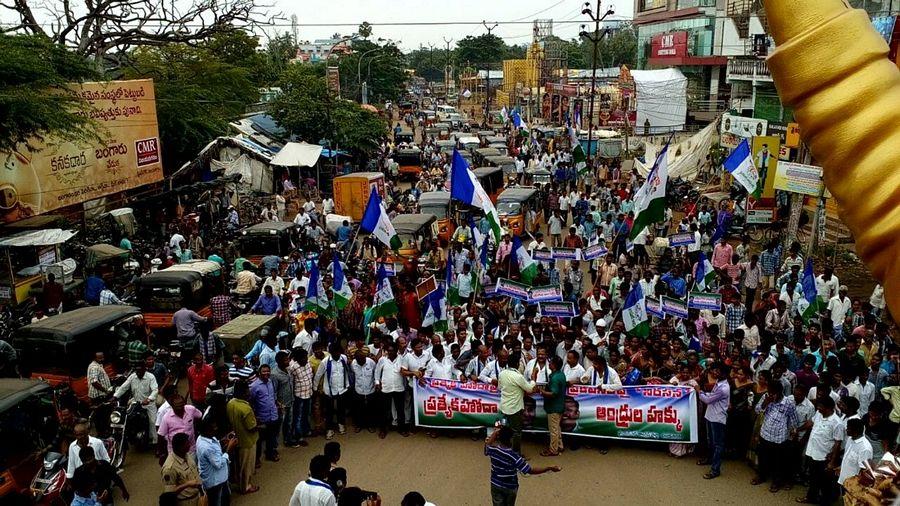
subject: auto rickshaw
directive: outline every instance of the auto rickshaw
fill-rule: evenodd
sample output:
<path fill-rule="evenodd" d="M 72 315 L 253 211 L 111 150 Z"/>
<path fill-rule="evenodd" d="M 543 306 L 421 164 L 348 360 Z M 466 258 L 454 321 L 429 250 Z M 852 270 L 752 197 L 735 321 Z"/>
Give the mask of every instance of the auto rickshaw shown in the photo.
<path fill-rule="evenodd" d="M 526 169 L 525 174 L 526 180 L 526 184 L 533 186 L 539 187 L 550 184 L 552 181 L 552 174 L 549 170 L 542 168 L 535 167 Z"/>
<path fill-rule="evenodd" d="M 422 171 L 422 153 L 420 149 L 416 147 L 415 148 L 403 149 L 398 149 L 395 153 L 393 158 L 399 166 L 399 173 L 401 177 L 408 176 L 415 180 Z"/>
<path fill-rule="evenodd" d="M 441 191 L 424 192 L 419 199 L 419 207 L 421 213 L 434 215 L 437 220 L 437 237 L 449 242 L 455 231 L 455 226 L 450 218 L 450 193 Z"/>
<path fill-rule="evenodd" d="M 0 449 L 0 504 L 32 504 L 33 500 L 30 489 L 32 479 L 39 471 L 43 463 L 42 450 L 51 444 L 58 426 L 52 388 L 47 382 L 35 379 L 11 379 L 0 379 L 0 433 L 5 437 Z"/>
<path fill-rule="evenodd" d="M 458 142 L 461 150 L 471 151 L 480 148 L 481 143 L 479 138 L 472 136 L 462 136 L 458 138 Z"/>
<path fill-rule="evenodd" d="M 539 199 L 537 190 L 532 188 L 510 188 L 502 192 L 499 196 L 497 202 L 497 209 L 501 221 L 501 225 L 509 230 L 511 234 L 518 235 L 524 235 L 528 230 L 528 226 L 532 224 L 527 222 L 527 216 L 529 211 L 538 209 L 539 203 Z"/>
<path fill-rule="evenodd" d="M 473 158 L 476 164 L 480 166 L 489 166 L 488 158 L 500 156 L 502 154 L 497 149 L 491 148 L 480 148 L 475 150 L 473 154 Z"/>
<path fill-rule="evenodd" d="M 436 221 L 436 217 L 431 214 L 419 213 L 421 214 L 404 214 L 398 215 L 390 221 L 402 242 L 402 244 L 398 251 L 399 255 L 406 258 L 418 258 L 421 252 L 420 247 L 421 243 L 425 240 L 430 239 L 435 235 L 432 226 Z"/>
<path fill-rule="evenodd" d="M 425 129 L 425 137 L 430 137 L 436 140 L 440 139 L 441 133 L 441 129 L 435 125 L 431 125 Z"/>
<path fill-rule="evenodd" d="M 445 140 L 449 139 L 450 135 L 451 127 L 450 123 L 444 122 L 439 123 L 434 123 L 433 128 L 439 129 L 439 134 L 435 137 L 440 140 Z"/>
<path fill-rule="evenodd" d="M 211 297 L 221 292 L 213 292 L 214 285 L 204 282 L 204 275 L 196 270 L 173 270 L 165 269 L 143 276 L 138 280 L 137 293 L 137 300 L 143 312 L 147 327 L 155 332 L 159 338 L 161 334 L 167 335 L 174 332 L 172 318 L 175 312 L 184 307 L 192 310 L 201 316 L 208 317 L 212 315 L 209 301 Z"/>
<path fill-rule="evenodd" d="M 276 255 L 282 257 L 289 256 L 299 244 L 299 228 L 294 222 L 264 222 L 244 228 L 240 232 L 236 241 L 237 249 L 243 257 L 257 265 L 261 262 L 262 258 L 268 255 Z"/>
<path fill-rule="evenodd" d="M 410 144 L 414 143 L 414 133 L 411 129 L 407 128 L 402 128 L 399 132 L 395 134 L 394 139 L 395 144 L 405 143 Z"/>
<path fill-rule="evenodd" d="M 489 165 L 498 167 L 502 169 L 504 175 L 516 175 L 516 163 L 514 158 L 508 156 L 504 156 L 494 156 L 488 157 L 486 161 Z"/>
<path fill-rule="evenodd" d="M 434 143 L 439 152 L 444 153 L 452 154 L 452 152 L 456 147 L 456 140 L 439 140 Z"/>
<path fill-rule="evenodd" d="M 130 259 L 131 252 L 114 246 L 109 244 L 96 244 L 86 248 L 85 257 L 85 271 L 90 272 L 95 269 L 101 277 L 108 283 L 112 281 L 119 280 L 131 275 L 126 270 L 126 265 Z"/>
<path fill-rule="evenodd" d="M 492 201 L 496 204 L 500 195 L 504 188 L 504 180 L 503 169 L 499 167 L 479 167 L 473 170 L 476 177 L 485 191 L 490 197 Z"/>
<path fill-rule="evenodd" d="M 20 372 L 24 377 L 40 377 L 52 385 L 66 384 L 80 400 L 86 401 L 88 390 L 86 375 L 88 366 L 94 359 L 95 352 L 102 351 L 109 360 L 106 365 L 108 374 L 113 372 L 112 359 L 118 355 L 120 341 L 131 334 L 132 321 L 141 314 L 140 308 L 128 305 L 103 305 L 80 308 L 47 318 L 18 329 L 13 335 L 12 344 L 18 353 Z M 168 322 L 171 326 L 171 315 Z"/>

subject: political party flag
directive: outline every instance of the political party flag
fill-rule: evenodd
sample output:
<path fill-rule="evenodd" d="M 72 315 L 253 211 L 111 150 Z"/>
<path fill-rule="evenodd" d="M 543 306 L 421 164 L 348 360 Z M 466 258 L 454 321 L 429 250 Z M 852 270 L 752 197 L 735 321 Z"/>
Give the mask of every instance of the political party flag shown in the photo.
<path fill-rule="evenodd" d="M 808 259 L 806 263 L 801 281 L 803 296 L 808 305 L 801 313 L 801 315 L 805 323 L 808 323 L 810 319 L 816 316 L 820 309 L 820 302 L 816 285 L 812 259 Z"/>
<path fill-rule="evenodd" d="M 376 292 L 373 300 L 374 317 L 385 317 L 397 314 L 398 308 L 393 293 L 390 282 L 383 265 L 380 265 L 377 276 Z"/>
<path fill-rule="evenodd" d="M 571 145 L 573 146 L 572 151 L 573 165 L 579 175 L 585 174 L 588 170 L 586 159 L 586 155 L 582 146 L 573 127 L 570 124 L 568 128 Z"/>
<path fill-rule="evenodd" d="M 473 172 L 469 170 L 468 164 L 458 151 L 454 150 L 451 168 L 451 198 L 482 210 L 489 221 L 496 243 L 499 243 L 502 233 L 499 215 L 494 205 Z"/>
<path fill-rule="evenodd" d="M 538 264 L 534 261 L 521 241 L 520 237 L 516 235 L 512 239 L 511 262 L 517 262 L 520 275 L 520 281 L 531 286 L 538 272 Z"/>
<path fill-rule="evenodd" d="M 324 288 L 323 282 L 316 262 L 312 262 L 308 287 L 305 307 L 308 311 L 312 311 L 321 316 L 332 316 L 331 306 Z"/>
<path fill-rule="evenodd" d="M 716 277 L 716 273 L 711 263 L 702 251 L 699 254 L 695 276 L 695 281 L 697 290 L 702 292 L 711 287 Z"/>
<path fill-rule="evenodd" d="M 648 316 L 646 312 L 645 298 L 639 283 L 632 288 L 627 297 L 623 306 L 622 314 L 625 330 L 631 335 L 639 337 L 648 337 L 650 333 L 650 325 Z"/>
<path fill-rule="evenodd" d="M 478 228 L 475 223 L 473 218 L 470 214 L 468 217 L 468 224 L 473 237 L 474 243 L 476 249 L 481 248 L 483 243 L 485 242 L 485 237 Z"/>
<path fill-rule="evenodd" d="M 448 302 L 451 306 L 456 306 L 460 304 L 461 300 L 459 294 L 458 287 L 454 282 L 453 261 L 449 254 L 448 254 L 445 283 Z"/>
<path fill-rule="evenodd" d="M 645 182 L 636 193 L 634 200 L 634 210 L 635 216 L 632 228 L 629 234 L 629 239 L 634 239 L 645 227 L 649 227 L 654 223 L 661 221 L 665 218 L 666 200 L 666 188 L 668 179 L 667 156 L 669 144 L 667 144 L 660 153 Z"/>
<path fill-rule="evenodd" d="M 718 223 L 714 232 L 710 240 L 710 244 L 716 244 L 721 238 L 726 236 L 727 230 L 730 224 L 731 218 L 726 216 Z"/>
<path fill-rule="evenodd" d="M 333 261 L 333 281 L 332 288 L 334 306 L 339 311 L 343 310 L 350 302 L 353 296 L 350 286 L 343 272 L 341 265 L 339 252 L 335 250 Z"/>
<path fill-rule="evenodd" d="M 519 131 L 523 132 L 527 134 L 530 130 L 526 122 L 522 119 L 518 109 L 514 109 L 512 112 L 511 117 L 514 127 Z"/>
<path fill-rule="evenodd" d="M 443 289 L 439 287 L 437 290 L 429 294 L 427 302 L 426 312 L 422 322 L 422 326 L 426 327 L 430 326 L 434 332 L 446 332 L 448 328 L 448 324 L 446 298 Z"/>
<path fill-rule="evenodd" d="M 365 232 L 370 233 L 387 246 L 394 250 L 398 250 L 402 243 L 391 222 L 377 189 L 373 185 L 370 196 L 360 227 Z"/>
<path fill-rule="evenodd" d="M 739 145 L 728 157 L 723 164 L 724 168 L 747 190 L 748 194 L 753 194 L 758 190 L 759 175 L 751 156 L 750 148 L 747 139 L 743 139 Z"/>
<path fill-rule="evenodd" d="M 508 117 L 508 111 L 505 105 L 501 110 L 499 114 L 499 121 L 500 123 L 504 123 L 507 121 Z"/>

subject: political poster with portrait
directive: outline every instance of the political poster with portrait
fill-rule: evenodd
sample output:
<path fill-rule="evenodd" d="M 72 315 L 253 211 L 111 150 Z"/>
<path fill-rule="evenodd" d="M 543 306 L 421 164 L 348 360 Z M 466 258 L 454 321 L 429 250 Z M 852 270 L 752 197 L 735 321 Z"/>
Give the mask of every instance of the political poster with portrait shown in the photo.
<path fill-rule="evenodd" d="M 779 160 L 779 154 L 781 141 L 778 136 L 759 136 L 753 138 L 751 149 L 751 157 L 759 175 L 758 193 L 762 199 L 770 199 L 775 197 L 775 176 L 778 168 Z"/>
<path fill-rule="evenodd" d="M 698 422 L 696 393 L 693 388 L 667 385 L 628 386 L 614 391 L 582 385 L 572 385 L 566 393 L 561 424 L 563 434 L 629 440 L 694 443 L 698 441 Z M 500 394 L 496 387 L 488 383 L 466 382 L 425 378 L 422 383 L 416 382 L 414 389 L 414 418 L 417 426 L 446 429 L 475 429 L 493 426 L 504 417 L 500 411 Z M 548 433 L 547 416 L 541 396 L 526 396 L 523 428 L 525 432 Z"/>

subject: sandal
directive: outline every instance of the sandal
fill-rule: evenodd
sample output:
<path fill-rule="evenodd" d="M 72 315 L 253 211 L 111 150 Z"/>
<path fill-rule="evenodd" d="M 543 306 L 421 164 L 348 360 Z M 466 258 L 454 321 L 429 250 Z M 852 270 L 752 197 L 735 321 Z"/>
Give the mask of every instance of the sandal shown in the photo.
<path fill-rule="evenodd" d="M 260 487 L 254 485 L 241 493 L 245 495 L 254 493 L 259 491 Z"/>
<path fill-rule="evenodd" d="M 705 474 L 704 474 L 703 478 L 709 480 L 714 479 L 720 476 L 720 474 L 718 473 L 714 473 L 710 472 Z"/>

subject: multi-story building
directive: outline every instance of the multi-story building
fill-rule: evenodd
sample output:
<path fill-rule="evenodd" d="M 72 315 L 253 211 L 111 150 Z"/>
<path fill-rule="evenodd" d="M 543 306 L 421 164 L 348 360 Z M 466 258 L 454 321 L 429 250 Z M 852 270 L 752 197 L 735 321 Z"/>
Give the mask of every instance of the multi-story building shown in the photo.
<path fill-rule="evenodd" d="M 638 41 L 638 69 L 676 67 L 688 78 L 688 119 L 700 123 L 713 120 L 721 113 L 731 108 L 731 91 L 727 81 L 729 59 L 752 55 L 755 48 L 766 48 L 768 44 L 765 34 L 764 18 L 754 14 L 762 11 L 761 0 L 635 0 L 635 19 Z"/>
<path fill-rule="evenodd" d="M 329 58 L 331 55 L 348 54 L 352 53 L 352 41 L 350 37 L 343 37 L 336 33 L 332 38 L 326 39 L 316 39 L 311 42 L 307 41 L 298 44 L 296 59 L 303 62 L 318 62 Z"/>

